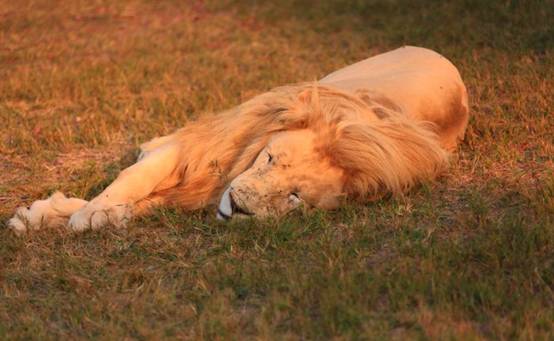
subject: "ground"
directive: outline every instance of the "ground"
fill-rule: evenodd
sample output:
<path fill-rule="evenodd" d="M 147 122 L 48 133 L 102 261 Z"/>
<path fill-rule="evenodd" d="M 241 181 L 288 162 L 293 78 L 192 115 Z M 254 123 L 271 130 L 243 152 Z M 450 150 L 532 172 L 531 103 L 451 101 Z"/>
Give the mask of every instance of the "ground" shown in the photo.
<path fill-rule="evenodd" d="M 90 1 L 0 0 L 0 303 L 0 339 L 57 339 L 61 338 L 142 339 L 184 338 L 227 339 L 548 339 L 554 337 L 554 95 L 554 3 L 550 1 L 399 1 L 326 1 L 318 5 L 308 1 Z M 469 89 L 472 116 L 466 138 L 448 172 L 436 181 L 421 185 L 404 196 L 368 204 L 350 203 L 333 212 L 298 212 L 279 220 L 218 222 L 212 209 L 190 213 L 168 208 L 132 222 L 127 229 L 108 228 L 74 235 L 64 230 L 42 230 L 17 238 L 4 227 L 15 208 L 58 191 L 90 199 L 136 157 L 139 142 L 170 132 L 202 113 L 225 109 L 272 87 L 293 82 L 315 80 L 338 67 L 405 44 L 432 47 L 455 62 Z"/>

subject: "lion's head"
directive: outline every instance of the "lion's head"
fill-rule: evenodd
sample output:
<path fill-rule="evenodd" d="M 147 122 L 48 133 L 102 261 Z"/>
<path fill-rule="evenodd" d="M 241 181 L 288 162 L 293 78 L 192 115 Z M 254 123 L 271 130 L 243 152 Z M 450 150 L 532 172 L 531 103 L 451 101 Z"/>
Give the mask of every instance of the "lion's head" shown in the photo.
<path fill-rule="evenodd" d="M 355 97 L 323 89 L 308 92 L 309 98 L 300 98 L 301 107 L 288 110 L 297 117 L 304 117 L 302 124 L 295 129 L 285 130 L 274 133 L 258 154 L 251 166 L 230 180 L 219 202 L 218 218 L 228 219 L 234 216 L 248 215 L 260 217 L 282 215 L 302 205 L 325 209 L 335 209 L 343 197 L 359 198 L 378 197 L 385 193 L 401 193 L 421 179 L 431 179 L 446 165 L 447 153 L 440 147 L 432 126 L 425 122 L 415 122 L 389 110 L 387 116 L 377 115 L 376 110 L 388 110 L 372 102 L 367 104 Z"/>
<path fill-rule="evenodd" d="M 175 170 L 185 181 L 163 193 L 167 202 L 191 209 L 202 207 L 209 202 L 219 202 L 219 217 L 227 219 L 240 215 L 265 216 L 278 216 L 300 206 L 333 209 L 346 197 L 364 199 L 377 197 L 385 193 L 401 193 L 420 179 L 430 179 L 445 165 L 447 157 L 429 123 L 414 121 L 362 93 L 347 93 L 331 87 L 311 84 L 302 84 L 272 90 L 215 117 L 209 117 L 189 126 L 178 133 L 181 145 L 181 167 Z"/>
<path fill-rule="evenodd" d="M 233 180 L 223 195 L 218 209 L 220 218 L 229 218 L 234 215 L 254 215 L 260 217 L 281 215 L 303 204 L 312 207 L 327 209 L 336 208 L 344 195 L 343 191 L 345 178 L 342 169 L 332 164 L 332 160 L 320 152 L 321 144 L 316 133 L 308 128 L 278 133 L 272 137 L 267 145 L 259 154 L 252 166 Z"/>

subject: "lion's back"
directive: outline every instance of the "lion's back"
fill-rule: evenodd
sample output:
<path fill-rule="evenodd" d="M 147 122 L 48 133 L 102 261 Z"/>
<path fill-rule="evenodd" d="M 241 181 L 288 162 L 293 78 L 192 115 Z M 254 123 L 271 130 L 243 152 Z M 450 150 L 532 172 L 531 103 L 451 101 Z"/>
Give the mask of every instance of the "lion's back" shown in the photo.
<path fill-rule="evenodd" d="M 417 120 L 432 121 L 438 125 L 445 140 L 445 144 L 450 149 L 463 134 L 468 120 L 468 101 L 466 88 L 458 70 L 448 59 L 438 53 L 428 49 L 410 46 L 407 46 L 360 61 L 334 72 L 321 79 L 320 83 L 336 87 L 344 91 L 353 92 L 360 90 L 368 90 L 388 99 L 401 109 L 402 113 Z"/>

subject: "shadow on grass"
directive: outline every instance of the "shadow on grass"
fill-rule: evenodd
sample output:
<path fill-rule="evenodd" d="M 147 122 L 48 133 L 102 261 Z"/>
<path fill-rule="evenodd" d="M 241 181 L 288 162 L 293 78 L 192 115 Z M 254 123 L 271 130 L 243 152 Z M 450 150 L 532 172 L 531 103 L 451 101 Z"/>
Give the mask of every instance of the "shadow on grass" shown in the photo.
<path fill-rule="evenodd" d="M 387 1 L 377 0 L 360 1 L 356 0 L 339 0 L 327 1 L 315 4 L 311 1 L 299 0 L 288 0 L 276 2 L 263 2 L 248 0 L 237 2 L 227 2 L 224 8 L 235 8 L 244 16 L 252 15 L 252 8 L 256 9 L 256 15 L 262 14 L 261 19 L 286 31 L 288 21 L 292 19 L 305 22 L 305 28 L 326 35 L 350 29 L 355 35 L 362 36 L 369 46 L 382 46 L 393 47 L 407 44 L 422 46 L 459 55 L 470 53 L 472 49 L 489 48 L 511 53 L 532 52 L 541 54 L 554 49 L 554 7 L 541 0 L 525 1 L 493 1 L 465 0 L 450 1 L 416 0 L 412 1 L 392 0 Z"/>

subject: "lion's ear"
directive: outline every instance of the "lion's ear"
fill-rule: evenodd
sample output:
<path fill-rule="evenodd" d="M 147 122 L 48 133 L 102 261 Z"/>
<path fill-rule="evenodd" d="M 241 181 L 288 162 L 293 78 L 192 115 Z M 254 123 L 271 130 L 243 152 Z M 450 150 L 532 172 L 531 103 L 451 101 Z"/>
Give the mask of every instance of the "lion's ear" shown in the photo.
<path fill-rule="evenodd" d="M 448 153 L 440 147 L 437 136 L 428 125 L 415 123 L 402 118 L 396 118 L 367 123 L 363 122 L 346 123 L 338 127 L 336 139 L 331 146 L 330 155 L 334 160 L 335 164 L 343 169 L 345 173 L 345 191 L 351 196 L 358 197 L 379 196 L 386 192 L 401 193 L 419 181 L 425 179 L 431 179 L 447 165 Z"/>
<path fill-rule="evenodd" d="M 305 89 L 298 93 L 297 98 L 299 102 L 305 105 L 313 106 L 318 107 L 320 106 L 320 96 L 318 84 L 314 82 L 313 85 Z"/>
<path fill-rule="evenodd" d="M 303 103 L 304 104 L 308 104 L 310 103 L 312 98 L 312 94 L 313 90 L 311 89 L 306 89 L 300 92 L 299 92 L 297 97 L 299 102 Z"/>

